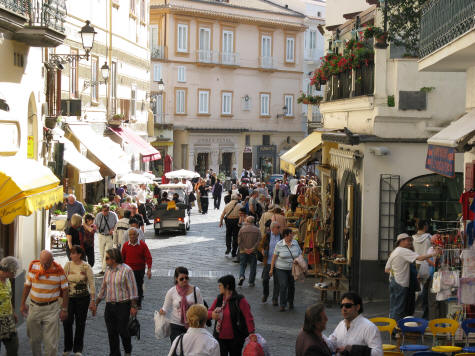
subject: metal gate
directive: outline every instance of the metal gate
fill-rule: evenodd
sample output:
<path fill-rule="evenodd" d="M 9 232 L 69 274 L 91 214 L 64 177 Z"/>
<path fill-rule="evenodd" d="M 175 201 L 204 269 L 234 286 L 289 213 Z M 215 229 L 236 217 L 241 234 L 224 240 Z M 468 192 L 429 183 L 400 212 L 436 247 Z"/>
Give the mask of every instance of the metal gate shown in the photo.
<path fill-rule="evenodd" d="M 400 188 L 400 175 L 380 174 L 380 188 L 379 211 L 379 228 L 378 251 L 378 255 L 379 261 L 386 261 L 393 248 L 395 229 L 395 219 L 396 197 Z"/>

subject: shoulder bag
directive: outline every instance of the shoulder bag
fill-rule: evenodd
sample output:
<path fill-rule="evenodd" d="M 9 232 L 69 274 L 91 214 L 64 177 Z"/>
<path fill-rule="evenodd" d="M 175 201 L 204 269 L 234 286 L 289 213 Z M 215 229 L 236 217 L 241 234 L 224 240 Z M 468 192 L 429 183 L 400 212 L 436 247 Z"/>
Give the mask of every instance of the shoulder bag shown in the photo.
<path fill-rule="evenodd" d="M 172 356 L 184 356 L 183 345 L 183 340 L 184 334 L 181 334 L 178 338 L 177 342 L 173 351 Z M 180 348 L 180 352 L 178 355 L 177 350 L 179 346 Z"/>
<path fill-rule="evenodd" d="M 308 270 L 308 266 L 307 263 L 301 254 L 295 258 L 293 256 L 291 251 L 289 247 L 284 243 L 288 250 L 292 258 L 293 262 L 297 262 L 292 264 L 292 275 L 296 281 L 299 280 L 303 280 L 305 279 L 305 275 Z"/>
<path fill-rule="evenodd" d="M 196 285 L 193 290 L 194 292 L 194 296 L 195 304 L 197 304 L 196 287 Z M 203 303 L 207 310 L 208 308 L 209 310 L 209 307 L 207 303 L 204 299 L 203 297 Z M 210 327 L 212 325 L 211 320 L 207 320 L 206 323 L 207 326 Z"/>

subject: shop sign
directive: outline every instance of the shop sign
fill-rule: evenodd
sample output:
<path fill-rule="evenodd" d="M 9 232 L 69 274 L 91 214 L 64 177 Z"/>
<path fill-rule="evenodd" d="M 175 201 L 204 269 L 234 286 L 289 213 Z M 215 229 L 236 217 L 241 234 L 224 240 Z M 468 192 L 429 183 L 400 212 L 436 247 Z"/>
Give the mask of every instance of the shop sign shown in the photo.
<path fill-rule="evenodd" d="M 430 170 L 434 172 L 450 178 L 455 178 L 455 148 L 433 145 L 428 145 L 428 151 L 426 161 L 426 169 Z"/>
<path fill-rule="evenodd" d="M 34 159 L 34 137 L 32 136 L 28 136 L 27 139 L 27 158 L 30 159 Z"/>
<path fill-rule="evenodd" d="M 261 145 L 262 146 L 258 146 L 258 154 L 275 154 L 276 150 L 276 146 L 275 145 L 271 145 L 267 146 Z"/>

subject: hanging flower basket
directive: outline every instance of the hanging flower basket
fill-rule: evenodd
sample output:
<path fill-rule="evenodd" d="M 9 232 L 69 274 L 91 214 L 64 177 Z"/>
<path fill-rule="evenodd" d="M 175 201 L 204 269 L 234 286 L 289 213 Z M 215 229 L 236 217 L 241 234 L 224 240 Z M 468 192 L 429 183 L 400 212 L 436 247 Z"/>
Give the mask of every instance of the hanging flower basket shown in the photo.
<path fill-rule="evenodd" d="M 46 117 L 45 120 L 45 127 L 49 129 L 54 129 L 56 127 L 57 123 L 58 122 L 56 117 Z"/>

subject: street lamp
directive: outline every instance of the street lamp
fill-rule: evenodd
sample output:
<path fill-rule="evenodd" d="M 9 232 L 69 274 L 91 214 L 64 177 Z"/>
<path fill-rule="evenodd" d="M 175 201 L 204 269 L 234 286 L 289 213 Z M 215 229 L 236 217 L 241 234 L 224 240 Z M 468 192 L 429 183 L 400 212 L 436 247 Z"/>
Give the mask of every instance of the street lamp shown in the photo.
<path fill-rule="evenodd" d="M 163 79 L 160 79 L 158 82 L 158 90 L 161 92 L 165 91 L 164 90 L 164 84 Z"/>
<path fill-rule="evenodd" d="M 109 76 L 110 69 L 106 62 L 104 62 L 104 63 L 101 67 L 101 73 L 105 83 L 107 83 Z"/>

